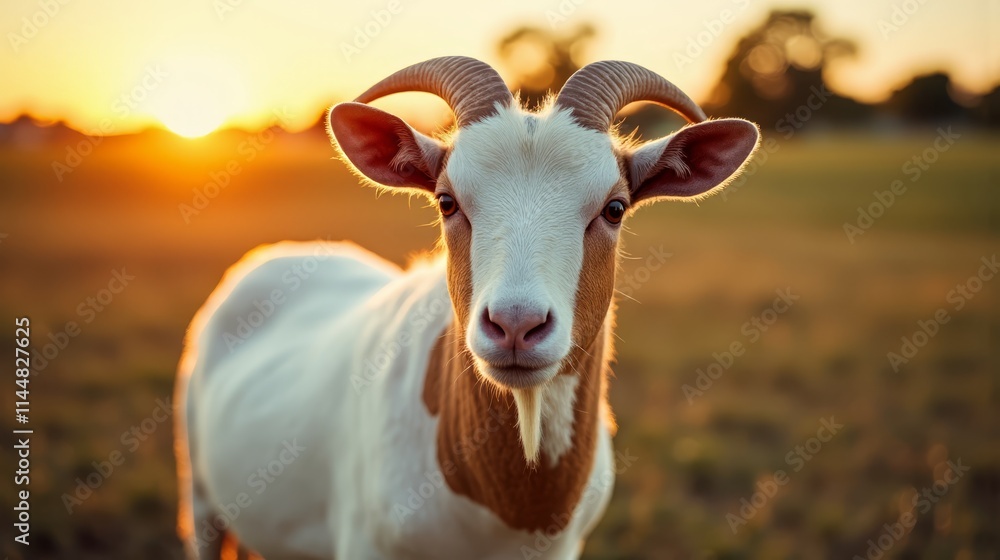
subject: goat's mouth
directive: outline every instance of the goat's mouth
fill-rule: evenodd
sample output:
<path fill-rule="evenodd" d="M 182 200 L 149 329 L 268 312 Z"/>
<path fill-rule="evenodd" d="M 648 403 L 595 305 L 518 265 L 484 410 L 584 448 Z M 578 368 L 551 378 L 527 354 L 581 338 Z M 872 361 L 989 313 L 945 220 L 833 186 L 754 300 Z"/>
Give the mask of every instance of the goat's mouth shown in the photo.
<path fill-rule="evenodd" d="M 560 366 L 560 361 L 544 364 L 521 365 L 516 363 L 496 363 L 477 358 L 476 360 L 479 371 L 489 380 L 502 387 L 512 389 L 527 389 L 542 385 L 552 379 L 558 373 Z"/>

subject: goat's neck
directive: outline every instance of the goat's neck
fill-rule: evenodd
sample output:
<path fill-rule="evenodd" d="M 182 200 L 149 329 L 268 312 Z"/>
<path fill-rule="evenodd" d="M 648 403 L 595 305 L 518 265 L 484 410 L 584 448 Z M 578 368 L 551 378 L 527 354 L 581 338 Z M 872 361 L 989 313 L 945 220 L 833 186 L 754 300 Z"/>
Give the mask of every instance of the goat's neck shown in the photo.
<path fill-rule="evenodd" d="M 543 390 L 541 452 L 537 464 L 528 465 L 520 439 L 516 405 L 510 392 L 496 388 L 477 373 L 460 334 L 453 325 L 444 332 L 432 352 L 423 391 L 423 400 L 432 414 L 439 417 L 437 436 L 437 460 L 449 486 L 454 491 L 492 510 L 510 527 L 529 531 L 561 529 L 566 526 L 585 489 L 599 442 L 599 431 L 605 428 L 600 416 L 605 413 L 604 396 L 608 345 L 605 335 L 611 327 L 608 320 L 588 348 L 575 347 L 559 374 Z"/>

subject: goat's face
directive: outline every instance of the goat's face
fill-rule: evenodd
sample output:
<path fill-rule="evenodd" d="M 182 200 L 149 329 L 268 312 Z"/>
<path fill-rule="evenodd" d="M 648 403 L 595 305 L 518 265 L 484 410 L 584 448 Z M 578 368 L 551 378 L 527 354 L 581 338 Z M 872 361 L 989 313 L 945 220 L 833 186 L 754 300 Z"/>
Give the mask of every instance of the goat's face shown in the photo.
<path fill-rule="evenodd" d="M 627 103 L 629 95 L 647 95 L 664 104 L 676 103 L 690 120 L 704 120 L 704 114 L 678 90 L 648 71 L 625 63 L 600 63 L 582 69 L 576 86 L 571 79 L 552 105 L 535 114 L 524 111 L 492 70 L 477 61 L 454 57 L 427 62 L 397 73 L 359 98 L 364 101 L 405 89 L 431 90 L 449 99 L 458 117 L 458 129 L 448 145 L 417 133 L 397 117 L 358 102 L 335 105 L 330 114 L 330 128 L 343 154 L 361 174 L 381 186 L 418 189 L 438 204 L 448 256 L 448 282 L 459 327 L 480 373 L 500 386 L 522 391 L 542 384 L 559 373 L 575 346 L 584 352 L 602 329 L 612 298 L 622 216 L 639 203 L 662 197 L 698 197 L 720 186 L 737 173 L 758 144 L 756 126 L 740 119 L 723 119 L 691 125 L 674 134 L 636 147 L 622 145 L 609 129 L 618 106 L 589 105 L 591 97 Z M 610 85 L 610 95 L 595 95 L 587 90 L 603 78 L 610 83 L 621 80 L 640 93 L 619 91 L 621 86 Z M 479 74 L 467 85 L 455 69 L 467 66 Z M 607 72 L 627 72 L 608 78 Z"/>
<path fill-rule="evenodd" d="M 458 132 L 434 191 L 442 216 L 443 235 L 448 249 L 449 285 L 458 320 L 479 372 L 502 386 L 521 388 L 537 385 L 555 376 L 574 345 L 585 349 L 599 332 L 612 298 L 617 247 L 622 215 L 631 200 L 610 135 L 580 128 L 566 110 L 533 115 L 513 106 Z"/>

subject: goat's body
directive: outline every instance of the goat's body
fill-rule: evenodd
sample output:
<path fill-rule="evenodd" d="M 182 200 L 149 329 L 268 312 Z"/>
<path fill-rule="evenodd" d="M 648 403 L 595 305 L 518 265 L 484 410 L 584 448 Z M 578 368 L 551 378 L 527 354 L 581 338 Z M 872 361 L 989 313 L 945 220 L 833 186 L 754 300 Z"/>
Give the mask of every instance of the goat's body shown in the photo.
<path fill-rule="evenodd" d="M 523 558 L 527 549 L 544 558 L 576 558 L 582 540 L 599 518 L 612 490 L 608 478 L 613 471 L 609 434 L 602 428 L 586 493 L 563 532 L 548 536 L 510 529 L 490 510 L 452 491 L 442 476 L 437 453 L 437 419 L 429 413 L 421 398 L 431 348 L 454 319 L 442 262 L 423 264 L 406 273 L 369 253 L 345 244 L 282 244 L 258 251 L 231 270 L 195 320 L 178 385 L 179 458 L 182 466 L 183 524 L 190 521 L 189 542 L 203 556 L 215 557 L 219 544 L 205 538 L 207 524 L 221 516 L 244 545 L 268 558 Z M 191 477 L 183 477 L 189 455 Z"/>
<path fill-rule="evenodd" d="M 350 167 L 381 187 L 411 189 L 438 202 L 444 257 L 406 272 L 348 244 L 287 244 L 258 251 L 233 268 L 195 319 L 178 383 L 178 458 L 182 497 L 181 532 L 199 557 L 217 559 L 224 548 L 209 523 L 216 520 L 247 547 L 273 559 L 476 558 L 575 558 L 610 497 L 614 475 L 605 395 L 614 327 L 614 285 L 622 220 L 631 207 L 661 198 L 696 198 L 718 190 L 742 169 L 760 141 L 756 125 L 740 119 L 705 120 L 704 112 L 675 86 L 646 68 L 619 61 L 594 62 L 573 75 L 551 103 L 536 112 L 525 110 L 490 66 L 466 57 L 444 57 L 410 66 L 377 83 L 354 102 L 337 104 L 329 113 L 329 128 Z M 433 92 L 453 106 L 459 129 L 445 141 L 424 136 L 397 117 L 364 103 L 403 90 Z M 664 104 L 696 123 L 666 137 L 635 146 L 615 135 L 614 117 L 625 104 L 641 99 Z"/>

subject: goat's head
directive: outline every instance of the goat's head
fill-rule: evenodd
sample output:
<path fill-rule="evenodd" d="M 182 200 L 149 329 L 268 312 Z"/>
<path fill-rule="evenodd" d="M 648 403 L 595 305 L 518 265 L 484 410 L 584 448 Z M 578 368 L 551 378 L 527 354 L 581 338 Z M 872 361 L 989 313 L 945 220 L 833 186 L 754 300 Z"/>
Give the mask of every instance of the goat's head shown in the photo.
<path fill-rule="evenodd" d="M 539 386 L 557 374 L 573 347 L 587 348 L 600 331 L 612 302 L 621 221 L 637 205 L 660 198 L 697 198 L 722 186 L 739 171 L 759 144 L 757 126 L 742 119 L 707 120 L 701 109 L 673 84 L 648 70 L 626 62 L 608 61 L 591 64 L 575 73 L 549 105 L 533 113 L 522 108 L 497 73 L 485 63 L 465 57 L 446 57 L 420 63 L 393 74 L 358 97 L 357 102 L 337 104 L 329 114 L 329 127 L 344 155 L 363 176 L 383 187 L 415 189 L 437 201 L 448 258 L 448 282 L 459 329 L 481 375 L 500 386 L 520 391 Z M 457 129 L 447 142 L 424 136 L 395 116 L 364 104 L 382 96 L 403 91 L 425 91 L 443 97 L 455 112 Z M 675 133 L 637 146 L 618 138 L 612 125 L 616 115 L 628 102 L 654 101 L 683 115 L 692 124 Z"/>

